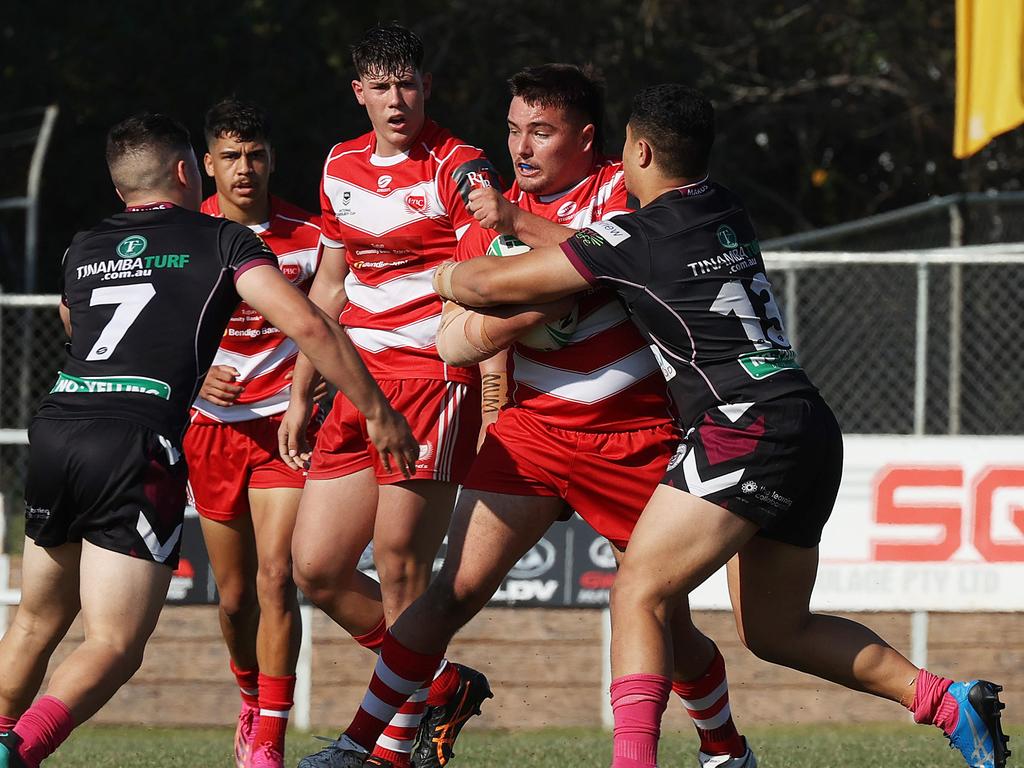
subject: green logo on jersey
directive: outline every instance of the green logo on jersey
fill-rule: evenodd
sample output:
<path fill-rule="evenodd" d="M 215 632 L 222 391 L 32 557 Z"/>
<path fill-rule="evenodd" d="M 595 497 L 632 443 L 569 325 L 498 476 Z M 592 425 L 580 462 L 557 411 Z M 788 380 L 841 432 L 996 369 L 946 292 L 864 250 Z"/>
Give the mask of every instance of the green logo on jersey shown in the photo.
<path fill-rule="evenodd" d="M 792 369 L 797 369 L 801 367 L 797 361 L 795 350 L 769 349 L 769 350 L 746 353 L 738 357 L 738 361 L 751 378 L 758 380 L 766 378 L 783 370 Z"/>
<path fill-rule="evenodd" d="M 734 248 L 738 246 L 738 239 L 733 229 L 726 225 L 723 225 L 718 228 L 716 235 L 721 245 L 726 248 Z"/>
<path fill-rule="evenodd" d="M 136 393 L 156 396 L 161 399 L 170 400 L 171 386 L 162 381 L 147 377 L 133 376 L 81 377 L 73 376 L 60 371 L 57 380 L 49 393 Z"/>
<path fill-rule="evenodd" d="M 118 255 L 124 258 L 130 258 L 139 256 L 144 252 L 148 245 L 148 241 L 144 236 L 138 235 L 130 235 L 122 240 L 116 247 L 116 251 Z"/>

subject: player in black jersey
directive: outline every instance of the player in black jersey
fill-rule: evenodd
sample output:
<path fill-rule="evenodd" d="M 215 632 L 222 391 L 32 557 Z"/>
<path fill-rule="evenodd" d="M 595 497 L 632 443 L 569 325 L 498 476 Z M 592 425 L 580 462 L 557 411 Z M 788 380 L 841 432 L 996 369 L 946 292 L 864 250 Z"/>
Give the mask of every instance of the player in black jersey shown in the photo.
<path fill-rule="evenodd" d="M 140 666 L 145 643 L 155 627 L 178 556 L 187 474 L 180 447 L 190 408 L 202 384 L 228 320 L 240 297 L 297 342 L 325 377 L 337 385 L 367 416 L 371 440 L 407 473 L 419 452 L 403 417 L 392 410 L 339 325 L 321 313 L 281 275 L 276 258 L 246 226 L 200 214 L 201 181 L 188 133 L 179 123 L 161 115 L 141 115 L 113 127 L 108 138 L 107 159 L 113 182 L 127 209 L 75 237 L 65 257 L 62 314 L 71 337 L 70 349 L 56 382 L 30 427 L 22 601 L 0 648 L 0 766 L 38 766 L 78 725 L 93 715 Z M 50 656 L 80 611 L 85 625 L 85 641 L 54 670 L 45 695 L 35 702 Z"/>
<path fill-rule="evenodd" d="M 1009 752 L 1000 725 L 999 686 L 980 680 L 956 683 L 918 668 L 869 629 L 846 619 L 809 612 L 809 600 L 816 576 L 820 535 L 836 496 L 842 468 L 842 436 L 833 414 L 799 365 L 784 331 L 751 222 L 737 197 L 706 177 L 714 134 L 712 106 L 701 94 L 682 85 L 647 87 L 635 98 L 623 153 L 627 189 L 639 199 L 641 210 L 584 228 L 561 245 L 508 258 L 484 257 L 439 267 L 434 284 L 441 296 L 471 306 L 551 301 L 599 283 L 614 289 L 658 354 L 687 435 L 637 525 L 613 589 L 612 699 L 616 725 L 613 767 L 654 766 L 661 715 L 668 698 L 672 659 L 667 629 L 673 603 L 727 563 L 730 591 L 740 637 L 759 657 L 906 705 L 918 721 L 939 725 L 972 767 L 1001 768 Z"/>

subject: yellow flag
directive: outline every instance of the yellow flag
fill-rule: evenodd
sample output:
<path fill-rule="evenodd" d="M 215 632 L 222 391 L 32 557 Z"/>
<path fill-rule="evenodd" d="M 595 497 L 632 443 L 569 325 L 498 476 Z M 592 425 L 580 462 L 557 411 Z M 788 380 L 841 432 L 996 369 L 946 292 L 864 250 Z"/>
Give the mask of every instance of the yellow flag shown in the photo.
<path fill-rule="evenodd" d="M 959 158 L 969 157 L 987 144 L 992 138 L 1021 124 L 1024 120 L 1024 0 L 957 0 L 956 11 L 957 78 L 954 141 L 954 155 Z"/>

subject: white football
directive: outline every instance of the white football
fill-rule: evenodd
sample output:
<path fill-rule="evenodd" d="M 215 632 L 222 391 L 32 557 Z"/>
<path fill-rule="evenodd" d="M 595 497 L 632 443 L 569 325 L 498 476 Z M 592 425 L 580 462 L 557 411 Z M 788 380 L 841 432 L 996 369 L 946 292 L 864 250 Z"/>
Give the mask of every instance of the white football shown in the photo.
<path fill-rule="evenodd" d="M 545 351 L 553 351 L 562 348 L 568 344 L 578 325 L 579 315 L 578 304 L 574 304 L 571 310 L 563 317 L 536 327 L 519 337 L 518 342 L 530 348 Z M 488 255 L 507 256 L 522 254 L 531 248 L 512 236 L 498 235 L 491 243 L 486 252 Z"/>

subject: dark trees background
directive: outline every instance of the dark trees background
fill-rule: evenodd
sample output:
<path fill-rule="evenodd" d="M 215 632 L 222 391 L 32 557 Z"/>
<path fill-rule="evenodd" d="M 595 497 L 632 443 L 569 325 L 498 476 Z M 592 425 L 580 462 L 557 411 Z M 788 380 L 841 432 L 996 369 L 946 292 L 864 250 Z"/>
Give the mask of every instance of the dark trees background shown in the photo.
<path fill-rule="evenodd" d="M 485 148 L 508 178 L 511 174 L 505 143 L 506 77 L 522 66 L 549 61 L 593 63 L 607 80 L 609 149 L 618 152 L 632 94 L 642 85 L 675 80 L 701 87 L 716 103 L 719 132 L 714 175 L 745 197 L 764 238 L 832 224 L 954 192 L 1020 188 L 1022 131 L 1011 132 L 965 163 L 951 155 L 955 75 L 955 17 L 953 0 L 847 0 L 843 1 L 718 0 L 714 2 L 595 0 L 583 3 L 542 0 L 468 0 L 358 3 L 323 0 L 152 3 L 85 0 L 73 4 L 3 0 L 0 16 L 0 90 L 4 112 L 57 102 L 62 110 L 44 172 L 40 289 L 54 289 L 57 262 L 73 232 L 119 208 L 103 162 L 103 137 L 111 124 L 142 107 L 170 113 L 187 122 L 201 151 L 202 112 L 216 98 L 233 93 L 260 101 L 273 113 L 279 162 L 273 189 L 298 204 L 314 208 L 320 164 L 332 143 L 365 132 L 368 123 L 351 95 L 348 45 L 377 20 L 398 20 L 422 34 L 436 89 L 428 111 L 464 138 Z M 4 160 L 0 149 L 0 187 L 23 186 L 25 165 Z M 20 253 L 16 245 L 0 276 L 8 291 L 19 287 Z M 5 215 L 9 237 L 19 241 L 22 224 Z"/>

